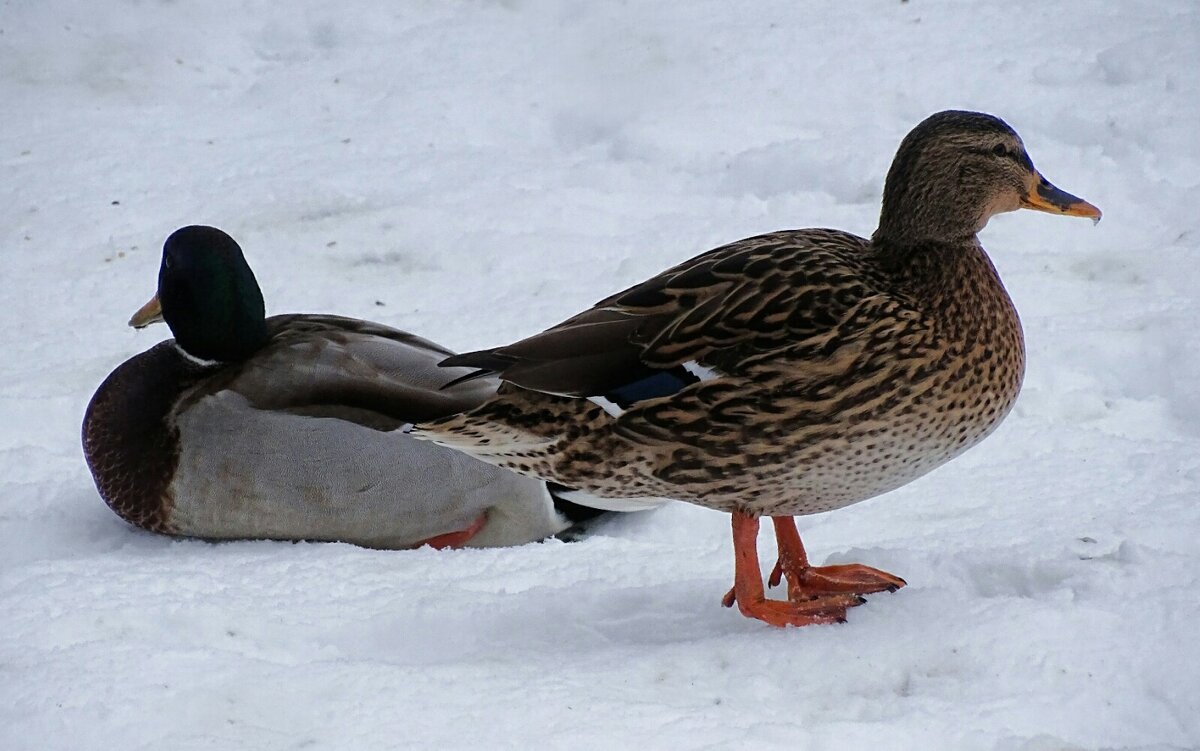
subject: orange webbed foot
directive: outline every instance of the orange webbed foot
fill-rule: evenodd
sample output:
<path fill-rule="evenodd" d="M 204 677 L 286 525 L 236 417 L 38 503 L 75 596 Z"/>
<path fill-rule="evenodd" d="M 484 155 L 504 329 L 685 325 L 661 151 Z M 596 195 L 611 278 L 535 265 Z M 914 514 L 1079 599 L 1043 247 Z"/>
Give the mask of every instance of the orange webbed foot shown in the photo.
<path fill-rule="evenodd" d="M 851 564 L 814 567 L 809 565 L 792 517 L 773 518 L 779 549 L 779 558 L 767 582 L 773 587 L 787 579 L 789 599 L 782 601 L 766 600 L 757 556 L 756 541 L 759 524 L 757 517 L 736 511 L 733 515 L 735 559 L 735 584 L 721 600 L 725 608 L 737 604 L 742 614 L 776 626 L 798 626 L 845 622 L 847 609 L 866 603 L 864 594 L 895 590 L 905 585 L 904 579 L 862 564 Z"/>
<path fill-rule="evenodd" d="M 905 580 L 889 573 L 863 564 L 850 564 L 815 567 L 810 566 L 796 571 L 785 571 L 786 567 L 781 560 L 774 569 L 768 582 L 771 587 L 777 586 L 785 575 L 788 582 L 789 596 L 819 596 L 828 594 L 849 593 L 861 595 L 883 592 L 893 592 L 906 585 Z"/>
<path fill-rule="evenodd" d="M 770 600 L 763 598 L 747 603 L 737 602 L 740 612 L 745 616 L 763 621 L 775 627 L 830 624 L 846 622 L 846 609 L 865 603 L 865 598 L 849 595 L 831 595 L 800 602 Z"/>
<path fill-rule="evenodd" d="M 907 584 L 903 579 L 881 570 L 861 564 L 848 564 L 813 567 L 809 563 L 792 517 L 773 517 L 779 552 L 779 558 L 768 580 L 769 586 L 776 587 L 785 577 L 788 583 L 789 599 L 803 599 L 832 594 L 850 594 L 863 595 L 886 591 L 893 592 Z"/>

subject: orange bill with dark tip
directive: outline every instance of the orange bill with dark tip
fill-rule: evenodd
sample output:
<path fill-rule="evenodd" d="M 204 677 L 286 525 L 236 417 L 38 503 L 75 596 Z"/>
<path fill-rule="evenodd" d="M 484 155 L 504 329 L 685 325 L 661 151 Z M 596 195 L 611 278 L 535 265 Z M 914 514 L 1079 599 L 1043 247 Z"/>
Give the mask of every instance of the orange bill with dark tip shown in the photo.
<path fill-rule="evenodd" d="M 158 297 L 155 295 L 146 303 L 133 314 L 128 323 L 128 325 L 137 329 L 141 329 L 154 323 L 163 321 L 161 305 Z"/>
<path fill-rule="evenodd" d="M 1068 193 L 1056 187 L 1039 174 L 1038 181 L 1033 190 L 1022 198 L 1021 203 L 1022 207 L 1040 211 L 1065 215 L 1087 217 L 1099 222 L 1102 212 L 1095 206 L 1086 201 Z"/>

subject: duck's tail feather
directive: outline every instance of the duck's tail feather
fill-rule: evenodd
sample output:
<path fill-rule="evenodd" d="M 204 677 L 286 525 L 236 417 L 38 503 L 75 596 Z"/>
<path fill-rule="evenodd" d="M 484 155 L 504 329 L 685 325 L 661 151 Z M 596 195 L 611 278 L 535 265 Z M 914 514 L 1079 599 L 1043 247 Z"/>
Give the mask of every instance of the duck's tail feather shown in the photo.
<path fill-rule="evenodd" d="M 536 453 L 546 449 L 554 442 L 552 438 L 536 434 L 502 423 L 477 423 L 464 419 L 464 414 L 432 423 L 412 426 L 409 432 L 414 437 L 466 453 L 489 463 L 502 464 L 505 457 L 512 457 Z"/>
<path fill-rule="evenodd" d="M 655 497 L 621 498 L 607 498 L 594 495 L 553 482 L 548 482 L 547 486 L 557 505 L 562 509 L 564 504 L 585 509 L 593 514 L 598 514 L 605 511 L 630 512 L 652 509 L 671 502 L 674 499 Z"/>

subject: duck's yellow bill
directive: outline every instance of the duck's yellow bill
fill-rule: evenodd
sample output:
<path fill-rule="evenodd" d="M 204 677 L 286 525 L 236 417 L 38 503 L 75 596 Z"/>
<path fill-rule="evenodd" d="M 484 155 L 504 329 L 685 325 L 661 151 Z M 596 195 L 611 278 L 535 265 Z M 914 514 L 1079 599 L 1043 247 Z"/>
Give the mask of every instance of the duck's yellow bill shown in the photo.
<path fill-rule="evenodd" d="M 149 301 L 136 311 L 130 319 L 128 325 L 137 329 L 141 329 L 154 323 L 163 321 L 162 310 L 160 302 L 156 294 Z"/>
<path fill-rule="evenodd" d="M 1036 186 L 1021 199 L 1021 207 L 1030 209 L 1063 215 L 1086 217 L 1096 221 L 1100 220 L 1102 213 L 1097 207 L 1084 200 L 1059 189 L 1039 174 Z"/>

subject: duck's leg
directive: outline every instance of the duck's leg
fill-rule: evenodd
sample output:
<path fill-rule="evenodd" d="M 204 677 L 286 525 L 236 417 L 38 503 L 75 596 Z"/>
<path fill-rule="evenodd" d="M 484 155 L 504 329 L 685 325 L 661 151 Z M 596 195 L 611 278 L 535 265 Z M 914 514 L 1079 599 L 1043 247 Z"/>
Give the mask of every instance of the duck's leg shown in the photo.
<path fill-rule="evenodd" d="M 758 517 L 735 510 L 732 523 L 735 558 L 735 585 L 723 599 L 723 604 L 729 608 L 736 602 L 743 615 L 761 620 L 775 626 L 799 626 L 840 622 L 845 621 L 846 609 L 862 603 L 862 598 L 853 594 L 834 594 L 818 597 L 807 597 L 799 601 L 778 601 L 766 599 L 757 551 Z"/>
<path fill-rule="evenodd" d="M 427 545 L 438 550 L 450 548 L 458 548 L 462 546 L 477 534 L 485 525 L 487 521 L 487 513 L 485 512 L 478 517 L 470 526 L 464 529 L 435 536 L 422 541 L 412 547 L 417 548 Z"/>
<path fill-rule="evenodd" d="M 772 517 L 778 546 L 778 560 L 768 582 L 771 587 L 777 586 L 783 577 L 787 578 L 789 600 L 796 601 L 833 594 L 849 594 L 862 595 L 884 591 L 895 591 L 906 584 L 904 580 L 886 572 L 861 564 L 851 564 L 814 567 L 810 565 L 793 517 Z"/>

